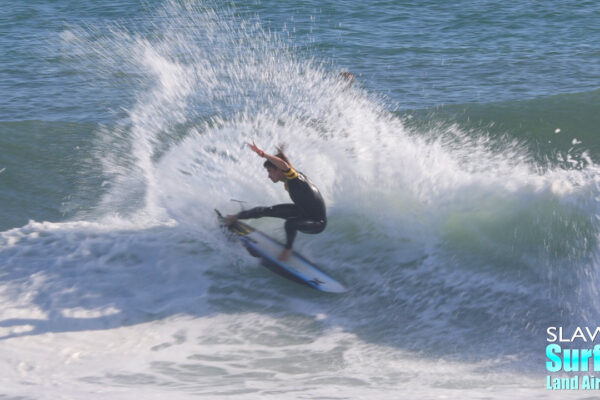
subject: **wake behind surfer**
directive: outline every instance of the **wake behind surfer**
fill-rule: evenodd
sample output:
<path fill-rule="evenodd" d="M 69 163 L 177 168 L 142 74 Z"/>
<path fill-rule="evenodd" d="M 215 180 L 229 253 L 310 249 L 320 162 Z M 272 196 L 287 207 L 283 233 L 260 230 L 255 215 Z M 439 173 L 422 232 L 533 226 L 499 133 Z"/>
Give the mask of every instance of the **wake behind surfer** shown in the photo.
<path fill-rule="evenodd" d="M 326 209 L 324 201 L 318 189 L 305 175 L 294 168 L 285 154 L 283 145 L 277 148 L 278 152 L 274 155 L 267 154 L 253 143 L 247 145 L 258 155 L 266 159 L 263 165 L 268 170 L 268 176 L 274 183 L 283 182 L 291 198 L 294 203 L 281 204 L 268 207 L 256 207 L 249 210 L 245 210 L 235 215 L 228 215 L 224 221 L 228 226 L 238 219 L 269 217 L 282 218 L 286 220 L 284 226 L 286 234 L 285 250 L 279 255 L 279 260 L 284 261 L 288 260 L 292 252 L 292 246 L 298 230 L 303 233 L 316 234 L 322 232 L 326 226 Z"/>

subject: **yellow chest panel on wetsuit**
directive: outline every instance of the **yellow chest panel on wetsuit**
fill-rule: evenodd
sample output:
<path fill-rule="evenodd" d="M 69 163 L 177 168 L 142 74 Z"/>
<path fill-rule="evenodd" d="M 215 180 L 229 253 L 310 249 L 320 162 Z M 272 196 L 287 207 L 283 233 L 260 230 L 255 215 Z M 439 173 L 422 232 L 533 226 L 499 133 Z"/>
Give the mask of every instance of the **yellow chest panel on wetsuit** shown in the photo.
<path fill-rule="evenodd" d="M 326 213 L 324 200 L 315 185 L 312 184 L 304 174 L 297 172 L 292 166 L 289 170 L 283 171 L 286 178 L 286 181 L 284 185 L 291 198 L 301 211 L 304 216 L 309 218 L 321 220 L 326 218 Z"/>

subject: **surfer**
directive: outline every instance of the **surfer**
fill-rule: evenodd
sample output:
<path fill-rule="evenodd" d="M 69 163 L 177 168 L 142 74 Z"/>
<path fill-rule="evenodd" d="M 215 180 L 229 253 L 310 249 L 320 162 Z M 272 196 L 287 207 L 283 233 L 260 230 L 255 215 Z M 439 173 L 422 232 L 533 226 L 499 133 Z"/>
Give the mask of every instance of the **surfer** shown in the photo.
<path fill-rule="evenodd" d="M 343 71 L 338 74 L 340 81 L 345 85 L 345 89 L 348 89 L 352 87 L 354 83 L 355 79 L 355 75 L 352 73 L 348 71 Z"/>
<path fill-rule="evenodd" d="M 249 148 L 266 160 L 263 165 L 268 170 L 268 176 L 274 183 L 283 182 L 294 204 L 281 204 L 268 207 L 256 207 L 249 210 L 245 210 L 235 215 L 228 215 L 225 219 L 225 224 L 230 225 L 239 219 L 269 217 L 282 218 L 286 220 L 284 226 L 286 234 L 286 242 L 284 251 L 279 255 L 279 260 L 284 261 L 288 260 L 292 252 L 292 247 L 297 231 L 312 234 L 321 233 L 326 227 L 326 210 L 324 201 L 317 187 L 302 173 L 298 171 L 292 166 L 284 152 L 284 145 L 278 147 L 275 155 L 267 154 L 253 143 L 248 143 Z"/>

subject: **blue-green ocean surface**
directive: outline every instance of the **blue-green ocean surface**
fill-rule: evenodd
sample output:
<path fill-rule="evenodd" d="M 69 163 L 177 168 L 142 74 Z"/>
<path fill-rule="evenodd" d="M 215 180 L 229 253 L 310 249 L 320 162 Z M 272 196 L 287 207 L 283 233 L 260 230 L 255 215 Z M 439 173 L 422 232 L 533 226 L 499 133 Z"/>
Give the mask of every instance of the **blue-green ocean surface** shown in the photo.
<path fill-rule="evenodd" d="M 587 392 L 547 391 L 545 350 L 548 326 L 595 328 L 600 320 L 599 286 L 600 144 L 600 4 L 585 1 L 419 2 L 299 1 L 58 1 L 4 2 L 0 8 L 0 297 L 3 307 L 0 313 L 0 398 L 233 398 L 428 399 L 439 398 L 591 398 Z M 328 228 L 318 236 L 299 234 L 294 247 L 350 288 L 347 294 L 330 296 L 290 283 L 264 269 L 237 244 L 224 240 L 212 209 L 236 213 L 241 199 L 247 207 L 290 202 L 284 188 L 268 180 L 261 161 L 244 144 L 253 140 L 268 152 L 285 141 L 291 161 L 320 188 L 328 207 Z M 265 219 L 249 222 L 280 239 L 284 237 L 282 221 Z M 356 74 L 353 86 L 339 77 L 344 70 Z M 592 343 L 576 342 L 568 346 L 590 348 Z"/>

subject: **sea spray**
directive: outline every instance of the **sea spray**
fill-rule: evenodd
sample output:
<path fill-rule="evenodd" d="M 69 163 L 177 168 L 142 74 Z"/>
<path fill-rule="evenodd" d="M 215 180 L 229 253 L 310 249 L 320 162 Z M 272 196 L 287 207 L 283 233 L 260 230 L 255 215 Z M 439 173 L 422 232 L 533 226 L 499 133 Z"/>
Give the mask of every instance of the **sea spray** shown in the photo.
<path fill-rule="evenodd" d="M 100 76 L 121 76 L 132 100 L 116 124 L 108 124 L 98 131 L 97 158 L 105 168 L 105 191 L 93 219 L 115 226 L 118 234 L 87 238 L 74 254 L 101 270 L 106 263 L 132 265 L 142 274 L 144 264 L 154 271 L 169 265 L 176 291 L 182 268 L 193 268 L 203 279 L 209 299 L 197 308 L 242 312 L 249 302 L 254 311 L 286 304 L 295 314 L 327 314 L 327 324 L 351 332 L 364 341 L 422 351 L 434 358 L 440 342 L 453 343 L 444 356 L 461 359 L 501 359 L 512 365 L 543 357 L 529 348 L 546 326 L 559 319 L 568 323 L 594 319 L 599 314 L 596 301 L 598 174 L 594 162 L 572 170 L 558 165 L 542 169 L 520 143 L 465 129 L 458 123 L 447 128 L 409 129 L 385 99 L 366 91 L 359 82 L 350 89 L 339 79 L 337 69 L 298 51 L 287 40 L 262 28 L 260 20 L 248 22 L 230 10 L 211 9 L 198 2 L 171 2 L 150 17 L 154 24 L 144 27 L 118 25 L 68 37 L 69 46 L 80 47 L 90 69 Z M 300 235 L 296 248 L 341 278 L 354 295 L 324 303 L 303 298 L 302 292 L 285 286 L 273 303 L 268 300 L 276 281 L 270 281 L 242 251 L 222 239 L 211 209 L 234 212 L 238 209 L 229 199 L 243 199 L 250 206 L 290 201 L 282 187 L 269 183 L 260 162 L 245 146 L 252 139 L 268 150 L 286 141 L 293 164 L 311 178 L 323 192 L 329 211 L 329 228 L 317 238 Z M 184 295 L 185 308 L 163 302 L 168 312 L 192 312 L 191 298 Z M 254 222 L 275 235 L 282 234 L 281 221 Z M 123 246 L 118 222 L 129 221 L 132 239 Z M 158 250 L 146 258 L 143 244 L 149 236 Z M 96 259 L 95 245 L 116 256 Z M 27 253 L 25 242 L 16 252 L 17 261 Z M 57 246 L 58 257 L 72 250 Z M 187 256 L 202 248 L 195 262 Z M 174 248 L 186 254 L 180 261 Z M 165 276 L 159 273 L 149 275 L 160 280 Z M 128 308 L 125 299 L 117 306 Z"/>

